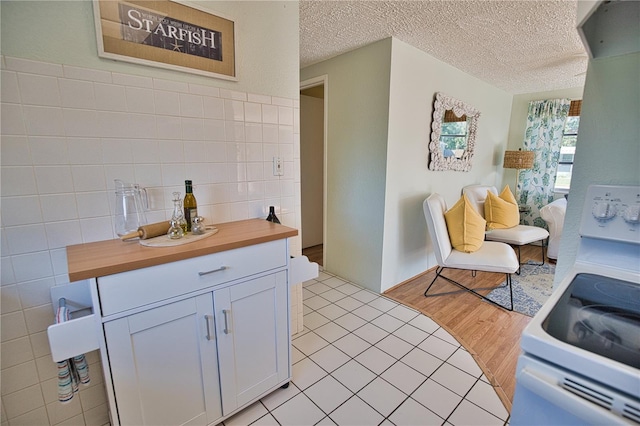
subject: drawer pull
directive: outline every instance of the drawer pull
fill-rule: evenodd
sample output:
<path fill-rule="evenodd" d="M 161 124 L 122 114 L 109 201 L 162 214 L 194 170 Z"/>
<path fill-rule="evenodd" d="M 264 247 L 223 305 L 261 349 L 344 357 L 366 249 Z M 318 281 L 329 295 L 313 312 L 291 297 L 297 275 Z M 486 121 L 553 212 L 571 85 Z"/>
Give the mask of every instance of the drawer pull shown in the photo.
<path fill-rule="evenodd" d="M 198 272 L 198 275 L 201 276 L 225 270 L 229 268 L 226 266 L 222 266 L 219 268 L 208 271 L 202 272 Z"/>
<path fill-rule="evenodd" d="M 230 312 L 230 310 L 223 309 L 222 311 L 224 316 L 224 330 L 223 330 L 225 334 L 229 334 L 231 330 L 230 329 L 228 323 L 228 315 Z"/>
<path fill-rule="evenodd" d="M 210 340 L 214 340 L 216 338 L 211 333 L 213 318 L 213 316 L 208 314 L 203 317 L 205 317 L 207 332 L 206 338 L 210 341 Z"/>

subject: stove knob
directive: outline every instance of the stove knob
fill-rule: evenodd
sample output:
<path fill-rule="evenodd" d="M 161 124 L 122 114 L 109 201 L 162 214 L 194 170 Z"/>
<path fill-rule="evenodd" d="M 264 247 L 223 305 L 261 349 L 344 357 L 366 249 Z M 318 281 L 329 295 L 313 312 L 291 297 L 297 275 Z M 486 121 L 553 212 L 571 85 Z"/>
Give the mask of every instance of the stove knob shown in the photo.
<path fill-rule="evenodd" d="M 615 206 L 607 202 L 596 202 L 592 209 L 592 214 L 595 219 L 599 221 L 606 221 L 614 218 L 616 214 L 616 210 Z"/>
<path fill-rule="evenodd" d="M 580 322 L 573 325 L 573 332 L 575 333 L 579 341 L 581 341 L 588 337 L 591 333 L 591 329 L 588 324 L 589 323 L 584 323 Z"/>
<path fill-rule="evenodd" d="M 614 333 L 608 330 L 601 333 L 600 332 L 601 340 L 602 344 L 604 348 L 608 350 L 612 349 L 614 345 L 619 345 L 621 342 L 620 338 Z"/>
<path fill-rule="evenodd" d="M 632 224 L 639 224 L 640 222 L 640 205 L 633 205 L 628 207 L 627 207 L 623 214 L 623 218 L 627 223 Z"/>

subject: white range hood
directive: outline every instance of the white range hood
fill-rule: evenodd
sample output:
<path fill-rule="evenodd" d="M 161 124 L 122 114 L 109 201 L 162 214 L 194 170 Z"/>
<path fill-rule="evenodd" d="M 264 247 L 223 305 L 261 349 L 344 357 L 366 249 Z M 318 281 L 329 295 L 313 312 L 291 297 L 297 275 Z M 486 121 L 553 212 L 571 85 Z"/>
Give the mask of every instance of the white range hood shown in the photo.
<path fill-rule="evenodd" d="M 640 51 L 640 2 L 631 0 L 619 0 L 607 1 L 600 0 L 596 1 L 577 1 L 577 29 L 591 59 L 623 55 Z"/>

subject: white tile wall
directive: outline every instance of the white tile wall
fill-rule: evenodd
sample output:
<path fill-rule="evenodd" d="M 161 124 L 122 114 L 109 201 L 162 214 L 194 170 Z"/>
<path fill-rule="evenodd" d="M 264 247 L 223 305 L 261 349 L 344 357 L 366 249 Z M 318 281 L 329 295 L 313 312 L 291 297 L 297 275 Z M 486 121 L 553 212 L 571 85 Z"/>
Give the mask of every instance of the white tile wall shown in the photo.
<path fill-rule="evenodd" d="M 67 405 L 57 403 L 55 364 L 51 361 L 45 329 L 53 322 L 53 308 L 49 299 L 49 287 L 67 282 L 65 245 L 115 238 L 113 218 L 115 199 L 113 180 L 117 178 L 137 183 L 147 188 L 150 200 L 149 221 L 167 220 L 172 212 L 171 192 L 184 192 L 184 179 L 192 179 L 200 214 L 212 223 L 267 216 L 269 205 L 274 205 L 282 224 L 300 229 L 299 134 L 299 100 L 83 68 L 2 56 L 1 95 L 1 265 L 2 411 L 2 424 L 104 424 L 109 422 L 100 362 L 97 354 L 91 354 L 92 383 Z M 292 332 L 302 331 L 302 285 L 292 289 Z M 282 157 L 285 176 L 273 176 L 272 157 Z M 301 254 L 299 237 L 291 240 L 291 255 Z"/>

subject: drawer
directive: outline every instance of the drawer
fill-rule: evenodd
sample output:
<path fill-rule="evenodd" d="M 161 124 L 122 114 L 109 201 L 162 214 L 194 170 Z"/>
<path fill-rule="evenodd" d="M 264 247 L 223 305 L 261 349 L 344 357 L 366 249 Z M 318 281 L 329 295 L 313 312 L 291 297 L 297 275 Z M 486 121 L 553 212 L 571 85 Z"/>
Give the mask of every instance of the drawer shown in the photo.
<path fill-rule="evenodd" d="M 94 314 L 89 281 L 85 280 L 52 287 L 50 291 L 55 318 L 58 306 L 65 304 L 71 319 L 51 325 L 47 328 L 48 339 L 53 360 L 58 362 L 98 349 L 100 344 L 99 339 L 102 327 L 99 318 Z"/>
<path fill-rule="evenodd" d="M 52 359 L 56 362 L 62 361 L 94 350 L 99 349 L 99 339 L 100 323 L 95 314 L 89 315 L 61 323 L 52 325 L 48 327 L 47 332 L 51 351 Z"/>
<path fill-rule="evenodd" d="M 184 260 L 97 278 L 102 315 L 107 316 L 210 287 L 265 271 L 287 266 L 287 239 L 282 239 Z"/>
<path fill-rule="evenodd" d="M 289 274 L 288 281 L 289 287 L 309 280 L 318 277 L 319 268 L 317 263 L 311 262 L 309 261 L 307 256 L 300 256 L 296 257 L 292 257 L 290 260 Z"/>

